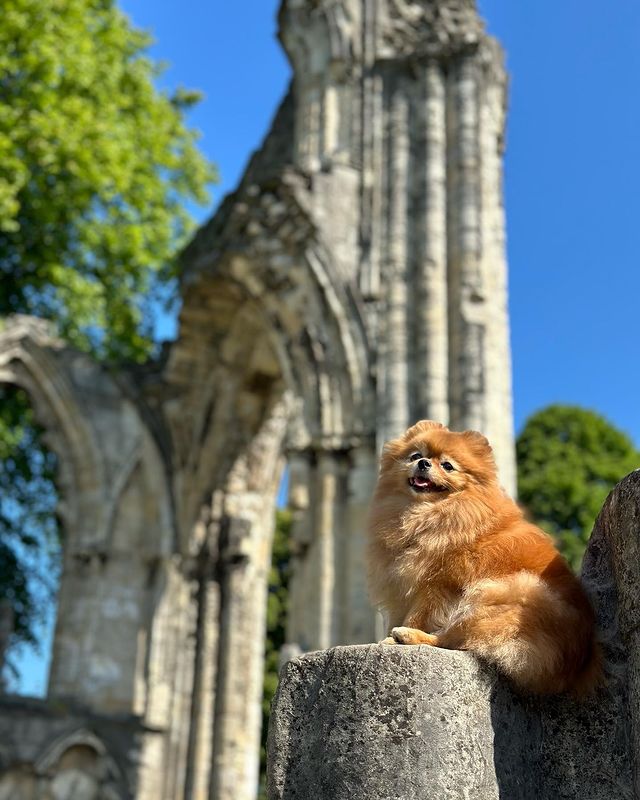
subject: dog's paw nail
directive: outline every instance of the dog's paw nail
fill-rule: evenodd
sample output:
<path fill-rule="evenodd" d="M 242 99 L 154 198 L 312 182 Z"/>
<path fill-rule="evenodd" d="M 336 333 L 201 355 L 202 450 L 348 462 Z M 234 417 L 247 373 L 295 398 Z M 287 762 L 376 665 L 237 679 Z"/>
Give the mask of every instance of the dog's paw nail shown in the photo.
<path fill-rule="evenodd" d="M 406 627 L 394 627 L 391 632 L 392 637 L 396 643 L 405 643 L 410 636 L 410 630 Z"/>

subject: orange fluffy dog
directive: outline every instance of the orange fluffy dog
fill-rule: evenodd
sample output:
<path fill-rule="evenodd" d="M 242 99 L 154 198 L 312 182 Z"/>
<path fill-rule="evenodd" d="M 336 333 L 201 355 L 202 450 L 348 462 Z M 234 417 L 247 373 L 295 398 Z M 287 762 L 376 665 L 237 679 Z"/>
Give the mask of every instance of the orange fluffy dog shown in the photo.
<path fill-rule="evenodd" d="M 369 567 L 373 599 L 388 613 L 391 636 L 385 643 L 420 644 L 471 651 L 495 665 L 519 687 L 537 693 L 588 692 L 600 681 L 599 652 L 594 639 L 594 615 L 583 589 L 547 535 L 524 519 L 521 511 L 499 486 L 492 451 L 486 438 L 475 432 L 456 433 L 437 423 L 423 420 L 409 429 L 403 437 L 385 444 L 370 519 Z"/>

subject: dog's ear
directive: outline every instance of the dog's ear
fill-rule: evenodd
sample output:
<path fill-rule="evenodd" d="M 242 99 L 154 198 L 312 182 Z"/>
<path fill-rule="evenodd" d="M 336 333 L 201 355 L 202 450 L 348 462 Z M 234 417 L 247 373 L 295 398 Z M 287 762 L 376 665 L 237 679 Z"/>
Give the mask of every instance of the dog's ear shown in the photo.
<path fill-rule="evenodd" d="M 429 430 L 437 429 L 446 431 L 450 430 L 445 425 L 431 420 L 421 420 L 407 430 L 404 436 L 406 440 L 425 432 Z"/>
<path fill-rule="evenodd" d="M 471 445 L 474 450 L 491 453 L 493 451 L 487 437 L 476 431 L 469 430 L 462 433 L 462 435 L 467 442 Z"/>
<path fill-rule="evenodd" d="M 389 456 L 395 458 L 402 451 L 404 444 L 404 438 L 395 439 L 389 440 L 383 444 L 382 452 L 382 456 Z"/>
<path fill-rule="evenodd" d="M 380 469 L 383 471 L 402 458 L 406 447 L 406 442 L 404 437 L 399 437 L 401 438 L 391 439 L 384 443 L 382 450 L 380 461 Z"/>

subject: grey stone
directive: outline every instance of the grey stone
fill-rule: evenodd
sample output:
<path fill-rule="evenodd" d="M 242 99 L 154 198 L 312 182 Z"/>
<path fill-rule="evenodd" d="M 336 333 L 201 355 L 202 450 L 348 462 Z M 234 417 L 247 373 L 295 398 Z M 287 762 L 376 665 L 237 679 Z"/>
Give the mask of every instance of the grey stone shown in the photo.
<path fill-rule="evenodd" d="M 273 704 L 269 746 L 270 761 L 269 800 L 307 800 L 311 798 L 341 800 L 417 800 L 421 798 L 477 798 L 483 800 L 498 797 L 493 762 L 490 696 L 494 681 L 469 654 L 418 647 L 371 646 L 341 647 L 305 655 L 283 667 L 279 691 Z"/>

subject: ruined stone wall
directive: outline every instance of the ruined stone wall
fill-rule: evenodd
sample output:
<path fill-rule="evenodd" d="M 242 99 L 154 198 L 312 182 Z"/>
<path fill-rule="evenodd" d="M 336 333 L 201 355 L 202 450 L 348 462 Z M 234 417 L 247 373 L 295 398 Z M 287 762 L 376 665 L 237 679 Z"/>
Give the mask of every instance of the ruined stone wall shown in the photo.
<path fill-rule="evenodd" d="M 191 702 L 192 646 L 195 608 L 189 566 L 176 548 L 177 540 L 168 469 L 159 445 L 144 417 L 144 409 L 127 375 L 114 376 L 55 337 L 46 322 L 23 317 L 10 318 L 0 335 L 0 381 L 22 386 L 29 394 L 38 420 L 45 427 L 48 445 L 57 453 L 61 467 L 57 482 L 60 495 L 59 512 L 64 530 L 63 565 L 48 691 L 49 706 L 3 705 L 0 719 L 14 734 L 3 741 L 11 745 L 7 766 L 21 763 L 25 736 L 39 759 L 62 734 L 70 738 L 85 730 L 85 716 L 59 713 L 68 706 L 85 708 L 93 721 L 86 730 L 93 731 L 101 718 L 107 723 L 116 716 L 131 719 L 135 730 L 162 729 L 164 736 L 140 734 L 136 759 L 128 766 L 135 774 L 135 797 L 171 797 L 157 790 L 183 771 Z M 134 792 L 124 782 L 120 787 L 126 798 Z M 102 745 L 106 759 L 109 747 Z M 158 763 L 165 765 L 159 776 Z"/>
<path fill-rule="evenodd" d="M 503 484 L 512 492 L 515 487 L 502 173 L 507 79 L 500 45 L 486 34 L 473 2 L 373 0 L 312 3 L 286 0 L 280 13 L 281 37 L 294 67 L 295 125 L 294 161 L 313 181 L 307 202 L 343 278 L 358 285 L 376 377 L 376 434 L 378 446 L 420 418 L 436 419 L 456 429 L 480 429 L 493 441 Z"/>
<path fill-rule="evenodd" d="M 289 652 L 374 641 L 378 619 L 367 598 L 364 562 L 364 525 L 381 443 L 420 417 L 436 418 L 456 428 L 479 427 L 493 440 L 504 486 L 514 487 L 502 181 L 505 78 L 499 46 L 486 35 L 472 0 L 283 0 L 279 34 L 293 66 L 293 82 L 260 149 L 237 187 L 183 253 L 179 335 L 156 362 L 109 371 L 67 347 L 35 320 L 13 319 L 0 335 L 0 380 L 25 386 L 60 458 L 61 513 L 67 536 L 49 698 L 84 704 L 96 720 L 124 714 L 139 727 L 125 773 L 136 777 L 117 790 L 137 800 L 253 800 L 256 791 L 266 590 L 277 487 L 286 462 L 289 466 L 293 520 Z M 53 724 L 37 722 L 40 752 L 55 733 Z M 68 712 L 69 729 L 84 730 L 85 723 Z M 0 719 L 16 719 L 17 708 L 2 706 Z M 38 720 L 49 713 L 44 706 L 23 712 Z"/>

